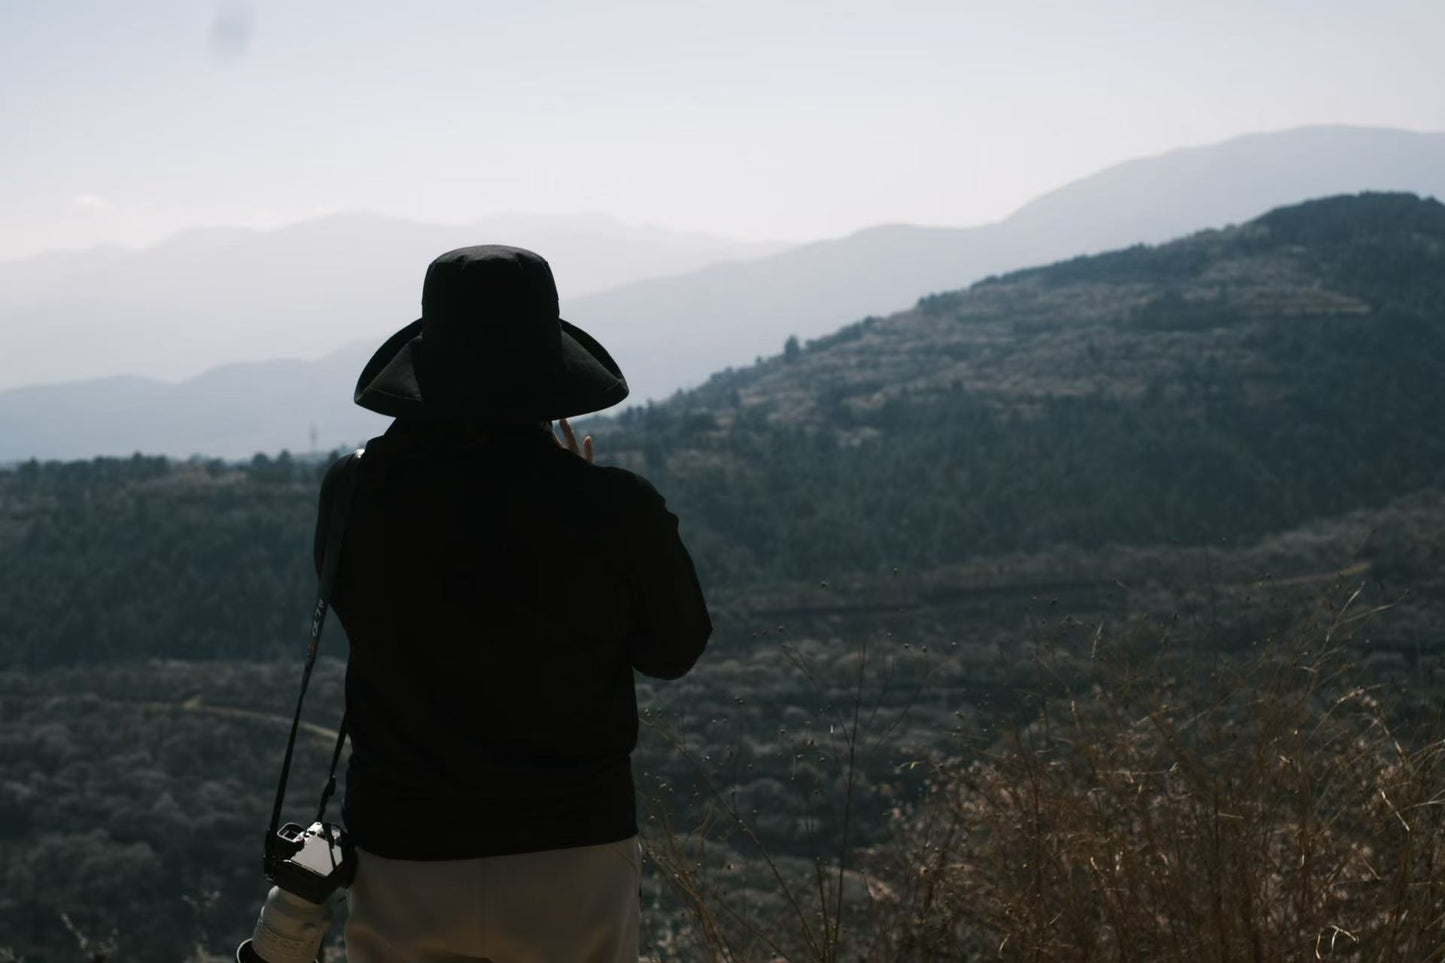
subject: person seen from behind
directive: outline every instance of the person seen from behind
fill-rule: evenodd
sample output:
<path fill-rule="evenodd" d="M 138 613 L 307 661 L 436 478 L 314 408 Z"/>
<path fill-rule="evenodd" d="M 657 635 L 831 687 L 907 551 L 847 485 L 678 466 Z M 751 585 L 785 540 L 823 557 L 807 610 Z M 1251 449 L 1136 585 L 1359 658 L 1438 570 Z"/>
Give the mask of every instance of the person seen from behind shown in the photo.
<path fill-rule="evenodd" d="M 352 743 L 342 816 L 358 851 L 345 934 L 348 963 L 636 963 L 640 858 L 630 757 L 639 731 L 633 672 L 670 680 L 688 672 L 703 651 L 712 627 L 694 566 L 662 497 L 643 477 L 594 463 L 591 437 L 579 448 L 567 418 L 613 406 L 629 394 L 624 376 L 605 348 L 560 317 L 552 273 L 540 255 L 514 247 L 484 246 L 454 250 L 432 261 L 423 284 L 422 317 L 387 340 L 363 368 L 355 402 L 396 420 L 361 456 L 332 604 L 351 642 L 345 694 Z M 340 470 L 340 460 L 322 484 L 316 544 L 318 570 Z"/>

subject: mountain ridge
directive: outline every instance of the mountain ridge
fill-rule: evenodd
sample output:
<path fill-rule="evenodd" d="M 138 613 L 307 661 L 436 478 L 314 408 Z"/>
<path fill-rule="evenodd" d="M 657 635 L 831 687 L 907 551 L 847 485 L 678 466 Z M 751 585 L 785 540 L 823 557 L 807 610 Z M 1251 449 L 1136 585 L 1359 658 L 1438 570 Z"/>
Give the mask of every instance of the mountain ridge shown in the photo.
<path fill-rule="evenodd" d="M 991 274 L 1080 255 L 1113 236 L 1130 245 L 1160 231 L 1158 207 L 1180 228 L 1174 234 L 1223 225 L 1251 197 L 1287 192 L 1314 158 L 1334 152 L 1345 158 L 1343 180 L 1358 181 L 1376 160 L 1381 173 L 1369 179 L 1425 178 L 1416 192 L 1445 195 L 1445 135 L 1355 128 L 1304 128 L 1277 134 L 1249 135 L 1216 145 L 1125 162 L 1046 196 L 1012 214 L 1016 221 L 965 229 L 884 225 L 755 260 L 719 265 L 688 275 L 649 279 L 586 297 L 569 297 L 563 275 L 563 313 L 602 340 L 629 378 L 633 405 L 667 397 L 678 387 L 702 385 L 721 367 L 741 368 L 778 352 L 790 334 L 806 340 L 830 337 L 854 319 L 901 310 L 931 292 L 954 290 Z M 295 449 L 311 425 L 318 425 L 322 449 L 355 443 L 378 430 L 380 420 L 348 403 L 357 371 L 319 361 L 306 375 L 267 379 L 258 371 L 255 395 L 216 399 L 174 390 L 166 405 L 118 411 L 95 393 L 68 405 L 73 412 L 102 411 L 111 425 L 106 446 L 94 449 L 93 416 L 49 419 L 26 398 L 0 390 L 0 416 L 13 430 L 0 444 L 0 462 L 32 457 L 76 457 L 146 450 L 182 455 L 198 452 L 237 458 L 259 450 Z M 350 342 L 342 351 L 362 361 L 387 333 L 414 317 L 415 279 L 408 278 L 387 296 L 395 314 L 385 320 L 375 300 L 354 307 L 359 316 L 369 312 L 378 333 L 374 341 Z M 209 410 L 240 428 L 222 440 L 200 426 L 160 430 L 177 411 Z M 1182 165 L 1204 171 L 1210 191 L 1171 172 Z M 1163 171 L 1137 190 L 1146 200 L 1130 201 L 1141 170 Z M 1248 186 L 1260 153 L 1272 158 L 1255 187 Z M 1325 165 L 1302 182 L 1322 188 L 1332 169 Z M 1087 217 L 1064 203 L 1071 196 L 1096 205 Z M 1114 217 L 1119 210 L 1143 208 L 1150 216 L 1144 220 Z M 272 329 L 275 344 L 287 343 L 289 320 Z M 322 300 L 306 309 L 347 311 L 347 305 Z M 1379 145 L 1405 145 L 1408 163 Z M 289 399 L 283 408 L 259 404 L 270 395 Z M 92 333 L 95 344 L 105 345 L 106 331 Z M 1112 192 L 1100 207 L 1099 184 Z M 1272 204 L 1252 209 L 1239 219 L 1258 215 Z M 1293 193 L 1278 202 L 1299 202 Z"/>
<path fill-rule="evenodd" d="M 780 245 L 733 241 L 690 232 L 673 232 L 589 218 L 528 218 L 512 215 L 450 225 L 422 223 L 368 212 L 344 212 L 267 230 L 228 227 L 196 228 L 140 249 L 106 247 L 0 262 L 0 329 L 13 349 L 0 359 L 0 383 L 15 387 L 123 372 L 174 381 L 227 361 L 327 355 L 361 338 L 381 338 L 417 315 L 420 284 L 427 263 L 441 251 L 497 239 L 544 250 L 569 291 L 596 291 L 641 278 L 689 270 L 711 263 L 775 252 Z M 73 350 L 80 338 L 97 349 L 82 356 Z"/>
<path fill-rule="evenodd" d="M 724 361 L 714 332 L 728 331 L 734 366 L 777 351 L 788 335 L 815 339 L 856 318 L 902 310 L 923 294 L 959 288 L 990 274 L 1138 243 L 1157 243 L 1195 231 L 1247 220 L 1271 208 L 1316 197 L 1367 190 L 1404 190 L 1427 196 L 1445 196 L 1445 134 L 1326 125 L 1244 135 L 1215 144 L 1125 161 L 1046 193 L 998 222 L 963 228 L 900 226 L 887 232 L 888 245 L 878 245 L 880 228 L 868 228 L 848 236 L 791 248 L 744 269 L 704 268 L 689 276 L 649 280 L 574 300 L 569 307 L 604 331 L 615 329 L 616 357 L 633 359 L 630 374 L 640 398 L 665 398 L 679 383 L 701 384 Z M 652 359 L 632 332 L 648 329 L 669 316 L 689 317 L 689 356 Z M 766 302 L 754 297 L 779 277 L 795 282 Z"/>
<path fill-rule="evenodd" d="M 1028 269 L 922 299 L 911 310 L 861 322 L 753 366 L 717 374 L 699 389 L 588 426 L 624 466 L 642 471 L 673 495 L 721 580 L 803 578 L 826 571 L 867 569 L 885 559 L 928 567 L 967 553 L 1041 549 L 1052 543 L 1081 545 L 1252 536 L 1445 483 L 1445 430 L 1437 425 L 1445 384 L 1445 204 L 1398 194 L 1362 194 L 1279 208 L 1239 227 Z"/>

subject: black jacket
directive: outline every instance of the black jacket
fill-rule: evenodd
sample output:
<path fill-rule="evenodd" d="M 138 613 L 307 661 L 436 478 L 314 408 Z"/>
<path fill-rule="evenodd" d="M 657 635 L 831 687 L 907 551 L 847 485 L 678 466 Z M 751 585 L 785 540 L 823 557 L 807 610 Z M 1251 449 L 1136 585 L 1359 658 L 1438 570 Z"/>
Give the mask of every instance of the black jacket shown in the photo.
<path fill-rule="evenodd" d="M 342 815 L 358 846 L 381 856 L 406 859 L 456 859 L 610 842 L 637 832 L 630 759 L 638 735 L 633 670 L 662 679 L 684 675 L 702 652 L 712 628 L 693 565 L 662 498 L 645 479 L 622 469 L 593 465 L 556 445 L 549 432 L 538 429 L 495 431 L 399 421 L 365 448 L 332 602 L 351 642 L 346 688 L 352 748 Z M 316 541 L 318 569 L 337 470 L 323 483 Z"/>

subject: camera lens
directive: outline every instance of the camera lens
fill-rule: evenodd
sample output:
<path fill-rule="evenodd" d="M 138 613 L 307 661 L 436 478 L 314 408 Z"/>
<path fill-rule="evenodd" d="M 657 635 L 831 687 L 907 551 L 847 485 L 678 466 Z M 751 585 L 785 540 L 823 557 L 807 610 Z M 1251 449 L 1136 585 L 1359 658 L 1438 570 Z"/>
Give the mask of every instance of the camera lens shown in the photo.
<path fill-rule="evenodd" d="M 237 963 L 317 963 L 319 948 L 329 928 L 332 914 L 328 906 L 311 902 L 276 886 L 268 894 L 251 938 L 240 945 L 236 953 Z"/>

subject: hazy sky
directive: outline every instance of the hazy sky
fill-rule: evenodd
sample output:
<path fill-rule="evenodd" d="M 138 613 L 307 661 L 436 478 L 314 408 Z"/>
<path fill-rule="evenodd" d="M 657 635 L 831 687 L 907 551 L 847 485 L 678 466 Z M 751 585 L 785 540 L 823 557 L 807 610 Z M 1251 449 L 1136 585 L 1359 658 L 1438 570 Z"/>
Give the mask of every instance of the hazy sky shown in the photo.
<path fill-rule="evenodd" d="M 880 2 L 508 0 L 210 2 L 206 0 L 0 0 L 0 257 L 107 242 L 142 244 L 195 225 L 273 225 L 340 210 L 364 209 L 452 223 L 499 211 L 607 213 L 628 221 L 749 238 L 810 239 L 884 221 L 964 225 L 996 219 L 1043 190 L 1123 159 L 1250 132 L 1329 122 L 1445 130 L 1445 3 L 1440 0 L 1134 0 Z"/>

